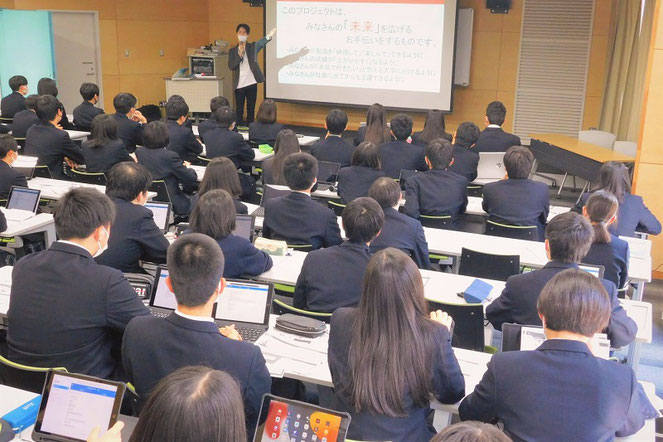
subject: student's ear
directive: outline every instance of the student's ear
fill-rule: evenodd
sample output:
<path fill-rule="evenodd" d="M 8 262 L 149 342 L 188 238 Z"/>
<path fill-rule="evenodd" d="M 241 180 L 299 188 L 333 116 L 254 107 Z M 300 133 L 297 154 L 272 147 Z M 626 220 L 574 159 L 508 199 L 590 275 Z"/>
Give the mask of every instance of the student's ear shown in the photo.
<path fill-rule="evenodd" d="M 169 277 L 171 276 L 166 276 L 165 281 L 166 285 L 172 294 L 174 291 L 171 278 Z"/>
<path fill-rule="evenodd" d="M 393 131 L 390 129 L 390 133 L 392 137 L 396 138 Z"/>
<path fill-rule="evenodd" d="M 588 218 L 588 213 L 587 208 L 588 207 L 584 206 L 583 205 L 582 212 L 583 217 Z"/>
<path fill-rule="evenodd" d="M 617 220 L 617 213 L 615 213 L 610 219 L 609 221 L 608 219 L 607 225 L 611 225 L 615 223 Z"/>
<path fill-rule="evenodd" d="M 234 122 L 230 125 L 229 130 L 232 131 L 233 131 L 236 125 L 236 122 Z"/>
<path fill-rule="evenodd" d="M 227 280 L 226 282 L 225 278 L 221 278 L 218 288 L 218 294 L 221 294 L 225 289 L 227 285 Z"/>
<path fill-rule="evenodd" d="M 471 149 L 472 148 L 476 146 L 476 143 L 473 143 L 469 148 Z"/>
<path fill-rule="evenodd" d="M 491 125 L 490 124 L 490 122 L 487 116 L 484 117 L 484 122 L 485 126 Z"/>
<path fill-rule="evenodd" d="M 544 246 L 545 244 L 545 249 L 547 258 L 550 260 L 551 258 L 550 247 L 549 240 L 547 239 L 545 239 Z"/>
<path fill-rule="evenodd" d="M 425 161 L 429 169 L 433 169 L 432 165 L 428 157 L 426 155 L 425 160 Z"/>
<path fill-rule="evenodd" d="M 455 158 L 452 157 L 452 158 L 448 166 L 449 167 L 451 167 L 455 162 Z"/>
<path fill-rule="evenodd" d="M 539 312 L 537 312 L 538 315 L 541 321 L 544 328 L 546 327 L 546 324 L 544 316 Z"/>
<path fill-rule="evenodd" d="M 457 131 L 454 131 L 452 139 L 452 144 L 455 144 L 456 143 Z"/>

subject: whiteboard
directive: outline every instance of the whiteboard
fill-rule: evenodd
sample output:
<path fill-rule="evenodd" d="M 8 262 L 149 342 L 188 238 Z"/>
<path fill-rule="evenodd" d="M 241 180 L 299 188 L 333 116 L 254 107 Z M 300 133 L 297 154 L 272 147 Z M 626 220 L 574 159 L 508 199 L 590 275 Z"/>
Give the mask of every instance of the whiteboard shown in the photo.
<path fill-rule="evenodd" d="M 458 9 L 457 34 L 456 39 L 455 60 L 454 85 L 466 87 L 470 85 L 470 69 L 472 49 L 472 43 L 473 23 L 474 11 L 470 8 Z"/>

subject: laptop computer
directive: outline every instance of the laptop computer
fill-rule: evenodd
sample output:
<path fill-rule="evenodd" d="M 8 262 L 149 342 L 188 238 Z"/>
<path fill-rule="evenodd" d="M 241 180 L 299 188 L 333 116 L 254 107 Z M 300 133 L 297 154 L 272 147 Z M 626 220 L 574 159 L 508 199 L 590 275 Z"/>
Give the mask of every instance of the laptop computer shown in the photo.
<path fill-rule="evenodd" d="M 401 190 L 405 190 L 405 185 L 407 181 L 409 178 L 417 173 L 417 171 L 411 170 L 401 170 L 399 176 L 399 182 L 401 189 Z"/>
<path fill-rule="evenodd" d="M 329 190 L 333 186 L 335 186 L 338 179 L 338 173 L 340 169 L 340 163 L 322 161 L 318 162 L 317 186 L 317 190 L 322 191 Z"/>
<path fill-rule="evenodd" d="M 170 222 L 171 207 L 171 203 L 163 202 L 157 202 L 149 201 L 143 206 L 152 211 L 155 223 L 163 233 L 167 233 Z"/>
<path fill-rule="evenodd" d="M 24 175 L 28 180 L 32 178 L 34 174 L 35 168 L 37 164 L 38 158 L 30 156 L 19 155 L 12 165 L 12 167 Z"/>
<path fill-rule="evenodd" d="M 264 207 L 266 202 L 274 198 L 287 195 L 292 192 L 290 188 L 286 186 L 274 185 L 265 185 L 263 188 L 263 194 L 261 198 L 260 207 L 251 213 L 251 216 L 264 217 Z"/>
<path fill-rule="evenodd" d="M 505 323 L 502 329 L 502 351 L 527 351 L 537 349 L 546 339 L 543 327 L 539 326 L 513 324 Z M 601 333 L 597 333 L 594 338 L 598 343 L 598 354 L 594 355 L 605 359 L 609 359 L 610 347 L 610 342 L 605 334 Z"/>
<path fill-rule="evenodd" d="M 598 278 L 603 278 L 605 270 L 605 267 L 601 265 L 579 264 L 579 269 L 587 272 Z"/>
<path fill-rule="evenodd" d="M 477 170 L 477 179 L 474 181 L 485 180 L 495 180 L 493 181 L 501 180 L 507 173 L 503 162 L 504 152 L 481 152 Z"/>
<path fill-rule="evenodd" d="M 238 214 L 236 216 L 236 224 L 235 228 L 232 233 L 237 236 L 243 237 L 244 238 L 251 242 L 253 241 L 254 230 L 255 226 L 255 217 L 250 215 Z"/>
<path fill-rule="evenodd" d="M 32 189 L 25 187 L 11 186 L 6 208 L 3 212 L 8 221 L 24 221 L 30 218 L 36 214 L 38 208 L 41 191 L 36 189 Z"/>

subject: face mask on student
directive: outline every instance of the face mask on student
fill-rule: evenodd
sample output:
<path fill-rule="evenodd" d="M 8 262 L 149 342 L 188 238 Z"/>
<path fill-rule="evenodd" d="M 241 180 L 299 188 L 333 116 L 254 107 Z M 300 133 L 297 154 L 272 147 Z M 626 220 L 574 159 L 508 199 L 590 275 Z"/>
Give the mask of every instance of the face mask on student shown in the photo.
<path fill-rule="evenodd" d="M 248 37 L 249 36 L 243 35 L 238 35 L 238 38 L 239 42 L 246 42 Z"/>
<path fill-rule="evenodd" d="M 99 256 L 103 253 L 108 249 L 108 245 L 109 235 L 105 228 L 103 226 L 102 228 L 103 232 L 106 234 L 107 238 L 106 245 L 102 247 L 101 242 L 97 240 L 98 250 L 94 255 L 93 258 L 95 258 Z"/>

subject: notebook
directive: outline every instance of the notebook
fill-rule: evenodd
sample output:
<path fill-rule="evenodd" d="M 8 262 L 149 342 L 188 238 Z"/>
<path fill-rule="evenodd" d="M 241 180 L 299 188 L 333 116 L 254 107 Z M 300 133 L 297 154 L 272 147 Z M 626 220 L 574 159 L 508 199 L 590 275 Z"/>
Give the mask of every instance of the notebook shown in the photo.
<path fill-rule="evenodd" d="M 477 170 L 477 180 L 500 180 L 507 174 L 506 169 L 503 163 L 504 152 L 481 152 Z"/>
<path fill-rule="evenodd" d="M 6 209 L 3 211 L 7 220 L 19 222 L 27 220 L 36 214 L 38 208 L 41 191 L 36 189 L 32 189 L 25 187 L 12 186 L 8 198 Z"/>
<path fill-rule="evenodd" d="M 252 216 L 256 217 L 264 217 L 264 207 L 267 201 L 278 197 L 287 195 L 291 193 L 291 189 L 286 186 L 272 185 L 265 185 L 263 188 L 263 194 L 261 198 L 260 207 L 251 213 Z"/>
<path fill-rule="evenodd" d="M 318 163 L 317 186 L 317 190 L 324 191 L 329 189 L 337 183 L 338 177 L 338 173 L 340 169 L 340 163 L 320 161 Z"/>

